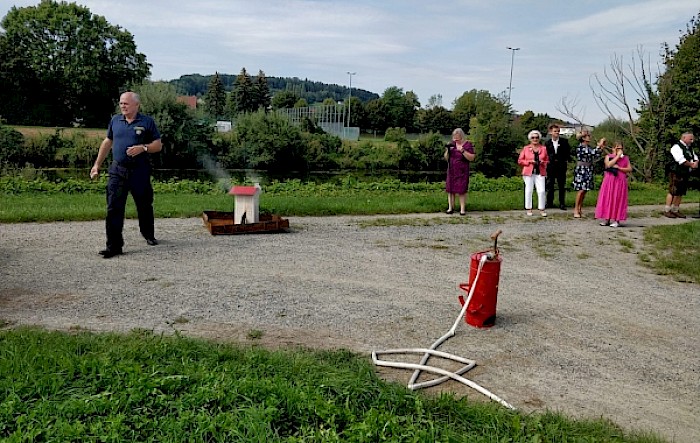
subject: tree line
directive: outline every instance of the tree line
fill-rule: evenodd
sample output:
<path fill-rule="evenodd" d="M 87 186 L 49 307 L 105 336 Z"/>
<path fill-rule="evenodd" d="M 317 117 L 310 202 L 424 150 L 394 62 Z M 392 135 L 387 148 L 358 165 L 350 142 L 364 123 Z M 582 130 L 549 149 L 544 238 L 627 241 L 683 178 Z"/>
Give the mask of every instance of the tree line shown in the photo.
<path fill-rule="evenodd" d="M 309 104 L 320 103 L 329 98 L 336 102 L 344 101 L 350 94 L 350 89 L 346 86 L 326 83 L 293 77 L 266 77 L 268 88 L 272 96 L 283 91 L 289 91 L 300 99 L 304 99 Z M 212 78 L 217 75 L 225 92 L 231 92 L 238 75 L 217 73 L 211 75 L 191 74 L 184 75 L 168 82 L 174 85 L 180 94 L 203 97 L 210 88 Z M 352 95 L 358 97 L 362 103 L 380 97 L 377 93 L 353 87 Z M 257 82 L 256 76 L 251 77 L 253 83 Z"/>
<path fill-rule="evenodd" d="M 151 67 L 144 54 L 137 52 L 132 34 L 73 3 L 43 0 L 35 7 L 12 7 L 0 23 L 4 31 L 0 36 L 0 122 L 16 125 L 102 127 L 117 110 L 116 100 L 126 88 L 142 92 L 142 110 L 154 115 L 162 132 L 165 149 L 156 161 L 162 166 L 191 165 L 206 156 L 228 167 L 293 168 L 327 168 L 360 165 L 400 167 L 419 169 L 438 168 L 445 137 L 456 127 L 462 127 L 477 148 L 477 166 L 486 176 L 514 175 L 517 150 L 526 142 L 525 134 L 533 128 L 545 132 L 548 124 L 557 119 L 530 110 L 516 116 L 504 96 L 474 89 L 466 91 L 446 108 L 440 96 L 433 96 L 423 106 L 415 93 L 393 85 L 379 95 L 354 89 L 349 101 L 344 87 L 294 79 L 267 78 L 262 70 L 252 76 L 244 67 L 236 77 L 223 74 L 182 76 L 177 82 L 148 82 Z M 698 13 L 675 46 L 664 45 L 663 69 L 655 76 L 641 50 L 634 64 L 617 57 L 591 84 L 591 92 L 610 117 L 596 128 L 593 135 L 623 140 L 631 156 L 637 178 L 650 181 L 663 176 L 664 153 L 683 131 L 700 132 L 700 38 Z M 384 135 L 388 143 L 375 146 L 370 142 L 347 144 L 320 130 L 316 121 L 307 121 L 299 128 L 283 122 L 271 110 L 291 107 L 312 106 L 319 103 L 349 108 L 350 125 L 360 127 L 365 132 Z M 21 165 L 23 160 L 32 164 L 53 163 L 51 153 L 77 165 L 86 149 L 63 155 L 68 149 L 58 136 L 27 150 L 0 142 L 0 162 Z M 193 112 L 176 101 L 188 81 L 195 86 L 204 106 Z M 237 126 L 229 135 L 215 134 L 212 123 L 220 117 L 235 120 Z M 574 104 L 562 101 L 562 114 L 582 124 Z M 18 140 L 16 135 L 3 128 L 4 140 Z M 409 133 L 426 134 L 417 141 L 407 142 Z"/>

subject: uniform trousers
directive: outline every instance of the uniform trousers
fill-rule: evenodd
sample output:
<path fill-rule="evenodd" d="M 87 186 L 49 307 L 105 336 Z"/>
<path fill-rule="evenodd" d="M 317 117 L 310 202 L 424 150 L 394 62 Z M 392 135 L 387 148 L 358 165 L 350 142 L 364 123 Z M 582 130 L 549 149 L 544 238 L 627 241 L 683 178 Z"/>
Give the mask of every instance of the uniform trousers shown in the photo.
<path fill-rule="evenodd" d="M 153 191 L 150 178 L 151 174 L 150 164 L 124 165 L 114 162 L 109 169 L 109 176 L 107 186 L 107 213 L 106 222 L 107 250 L 121 250 L 124 244 L 123 233 L 125 210 L 128 194 L 131 193 L 136 206 L 140 231 L 143 237 L 147 239 L 154 239 L 154 231 Z"/>

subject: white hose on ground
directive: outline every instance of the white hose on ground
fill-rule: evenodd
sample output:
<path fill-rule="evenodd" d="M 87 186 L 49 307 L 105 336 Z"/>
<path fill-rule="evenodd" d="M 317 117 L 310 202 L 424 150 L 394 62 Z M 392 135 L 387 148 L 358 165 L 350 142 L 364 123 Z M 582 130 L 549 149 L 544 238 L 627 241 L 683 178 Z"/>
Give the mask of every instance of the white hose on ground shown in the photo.
<path fill-rule="evenodd" d="M 468 296 L 460 312 L 451 329 L 441 337 L 428 349 L 419 348 L 409 349 L 400 349 L 372 352 L 372 358 L 375 365 L 405 369 L 415 369 L 407 387 L 412 390 L 435 385 L 452 378 L 474 389 L 495 401 L 510 409 L 515 409 L 512 405 L 474 382 L 459 375 L 471 369 L 476 365 L 474 361 L 436 350 L 443 342 L 455 335 L 455 331 L 463 319 L 475 290 L 484 262 L 493 257 L 489 254 L 483 254 L 480 259 L 476 275 L 471 285 Z M 452 372 L 426 364 L 429 359 L 433 355 L 467 364 L 457 371 Z M 392 362 L 378 359 L 378 355 L 385 354 L 404 354 L 406 353 L 422 353 L 423 356 L 419 364 L 400 362 Z M 415 383 L 422 371 L 430 372 L 444 375 L 441 377 L 421 383 Z"/>

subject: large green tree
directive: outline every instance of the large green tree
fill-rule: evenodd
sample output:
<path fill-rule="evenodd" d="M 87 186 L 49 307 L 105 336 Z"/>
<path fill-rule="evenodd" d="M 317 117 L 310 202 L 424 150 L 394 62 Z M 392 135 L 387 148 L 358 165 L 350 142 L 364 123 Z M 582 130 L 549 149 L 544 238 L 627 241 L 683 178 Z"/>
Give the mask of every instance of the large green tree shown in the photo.
<path fill-rule="evenodd" d="M 255 102 L 254 87 L 252 80 L 245 67 L 241 69 L 241 71 L 235 81 L 233 90 L 229 97 L 229 103 L 228 105 L 230 114 L 234 117 L 241 113 L 257 111 L 257 107 Z"/>
<path fill-rule="evenodd" d="M 193 111 L 184 104 L 177 101 L 177 92 L 175 86 L 166 82 L 153 82 L 147 81 L 140 85 L 135 85 L 133 89 L 141 96 L 141 111 L 153 117 L 156 122 L 162 138 L 163 150 L 153 158 L 157 166 L 171 168 L 191 168 L 193 164 L 200 162 L 209 156 L 209 143 L 213 131 L 210 125 L 201 124 L 194 118 Z"/>
<path fill-rule="evenodd" d="M 0 35 L 0 115 L 10 123 L 65 126 L 75 122 L 81 122 L 89 126 L 103 126 L 113 111 L 120 92 L 128 84 L 142 81 L 150 75 L 150 67 L 144 55 L 138 52 L 132 35 L 124 29 L 110 24 L 104 17 L 92 14 L 88 8 L 72 3 L 43 0 L 35 7 L 12 7 L 0 23 L 5 32 Z"/>
<path fill-rule="evenodd" d="M 693 131 L 696 135 L 700 134 L 700 13 L 689 22 L 686 31 L 675 48 L 670 48 L 666 43 L 664 60 L 666 71 L 659 80 L 665 87 L 659 87 L 659 94 L 663 95 L 661 101 L 667 101 L 669 105 L 667 114 L 673 139 L 678 138 L 682 132 Z"/>
<path fill-rule="evenodd" d="M 365 107 L 367 123 L 364 127 L 376 132 L 382 132 L 386 130 L 389 125 L 387 115 L 387 107 L 383 100 L 379 99 L 370 100 Z"/>
<path fill-rule="evenodd" d="M 349 126 L 352 127 L 366 127 L 366 112 L 365 107 L 361 101 L 358 97 L 352 96 L 348 100 L 344 100 L 343 107 L 346 113 L 349 114 L 350 121 Z"/>
<path fill-rule="evenodd" d="M 450 134 L 457 127 L 455 121 L 453 113 L 442 106 L 433 106 L 426 109 L 421 109 L 417 111 L 416 120 L 417 129 L 422 133 L 426 133 L 433 132 L 443 134 Z"/>
<path fill-rule="evenodd" d="M 290 90 L 285 90 L 279 92 L 275 94 L 272 98 L 271 104 L 273 109 L 277 110 L 278 109 L 293 108 L 295 103 L 301 98 L 294 92 Z"/>
<path fill-rule="evenodd" d="M 226 93 L 222 82 L 218 72 L 217 71 L 210 81 L 205 98 L 205 110 L 209 116 L 215 119 L 221 119 L 224 115 L 226 104 Z"/>
<path fill-rule="evenodd" d="M 600 74 L 595 74 L 591 85 L 594 97 L 611 122 L 617 122 L 626 139 L 630 140 L 627 146 L 636 175 L 647 182 L 665 176 L 664 166 L 669 161 L 668 152 L 670 146 L 684 131 L 700 131 L 700 28 L 700 14 L 689 22 L 686 32 L 673 50 L 665 43 L 664 63 L 666 70 L 662 72 L 655 72 L 646 53 L 640 47 L 629 61 L 618 55 L 614 56 L 609 66 Z M 621 112 L 625 114 L 623 119 L 615 118 Z"/>
<path fill-rule="evenodd" d="M 257 109 L 267 110 L 271 106 L 271 102 L 270 91 L 267 79 L 263 71 L 259 70 L 258 74 L 254 83 L 252 92 L 253 94 L 253 106 Z"/>
<path fill-rule="evenodd" d="M 475 116 L 471 117 L 469 139 L 474 143 L 476 150 L 476 158 L 474 164 L 474 171 L 483 173 L 487 177 L 513 176 L 517 168 L 518 149 L 524 145 L 525 141 L 519 135 L 511 120 L 510 108 L 505 97 L 495 97 L 484 91 L 480 91 L 475 95 L 478 97 Z"/>
<path fill-rule="evenodd" d="M 458 127 L 462 127 L 466 132 L 470 125 L 471 119 L 477 115 L 483 109 L 488 109 L 491 105 L 495 98 L 489 91 L 472 89 L 472 90 L 465 92 L 453 102 L 453 115 L 455 123 Z"/>
<path fill-rule="evenodd" d="M 414 126 L 414 119 L 416 111 L 420 106 L 416 95 L 412 90 L 404 93 L 402 88 L 391 86 L 385 90 L 380 100 L 383 102 L 386 118 L 386 125 L 383 129 L 390 127 L 400 127 L 404 128 L 408 131 L 412 130 Z"/>

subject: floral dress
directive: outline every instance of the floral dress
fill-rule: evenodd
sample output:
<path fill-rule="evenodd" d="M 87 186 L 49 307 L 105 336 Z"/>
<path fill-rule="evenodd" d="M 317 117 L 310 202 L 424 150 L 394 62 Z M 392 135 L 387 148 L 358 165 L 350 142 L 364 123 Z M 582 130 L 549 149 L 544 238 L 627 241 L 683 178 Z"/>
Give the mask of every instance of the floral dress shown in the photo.
<path fill-rule="evenodd" d="M 601 156 L 601 150 L 597 147 L 592 147 L 582 143 L 577 146 L 575 152 L 577 163 L 574 172 L 573 188 L 577 191 L 583 190 L 588 191 L 594 189 L 594 180 L 593 163 Z"/>

